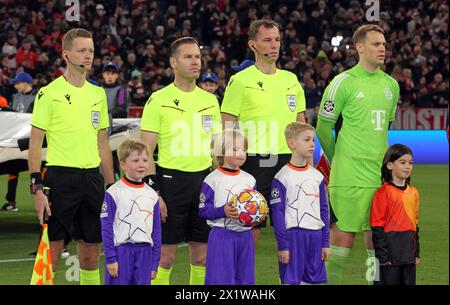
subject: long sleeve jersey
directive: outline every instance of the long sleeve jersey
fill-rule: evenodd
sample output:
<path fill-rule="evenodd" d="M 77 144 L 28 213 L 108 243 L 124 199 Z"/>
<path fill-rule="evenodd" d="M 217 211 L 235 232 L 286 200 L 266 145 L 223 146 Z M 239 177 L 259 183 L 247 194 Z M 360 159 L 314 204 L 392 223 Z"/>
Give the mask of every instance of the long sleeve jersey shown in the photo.
<path fill-rule="evenodd" d="M 328 203 L 325 189 L 324 176 L 316 169 L 308 165 L 305 167 L 295 167 L 288 162 L 276 175 L 273 181 L 272 186 L 270 203 L 275 234 L 278 244 L 278 250 L 285 250 L 289 249 L 286 231 L 293 228 L 300 228 L 312 230 L 322 230 L 322 247 L 329 247 L 329 232 Z"/>
<path fill-rule="evenodd" d="M 409 185 L 403 190 L 396 186 L 385 182 L 376 192 L 372 204 L 370 216 L 370 224 L 372 228 L 375 254 L 381 264 L 390 261 L 393 265 L 406 264 L 415 264 L 415 257 L 420 257 L 420 250 L 418 232 L 419 195 L 417 189 Z"/>
<path fill-rule="evenodd" d="M 116 247 L 126 243 L 148 243 L 152 246 L 153 258 L 153 263 L 152 270 L 156 271 L 159 263 L 161 246 L 161 230 L 160 211 L 158 197 L 157 193 L 150 187 L 144 183 L 137 185 L 133 184 L 122 178 L 109 188 L 105 194 L 105 199 L 101 211 L 102 237 L 104 245 L 105 259 L 107 264 L 112 263 L 117 261 L 116 254 Z"/>
<path fill-rule="evenodd" d="M 207 219 L 207 223 L 212 227 L 220 227 L 239 232 L 250 230 L 251 228 L 240 225 L 235 221 L 226 217 L 224 210 L 224 205 L 230 201 L 233 196 L 247 189 L 255 189 L 256 180 L 253 176 L 244 171 L 240 170 L 232 172 L 219 167 L 219 168 L 210 173 L 204 180 L 201 190 L 199 208 L 199 213 L 201 217 Z"/>

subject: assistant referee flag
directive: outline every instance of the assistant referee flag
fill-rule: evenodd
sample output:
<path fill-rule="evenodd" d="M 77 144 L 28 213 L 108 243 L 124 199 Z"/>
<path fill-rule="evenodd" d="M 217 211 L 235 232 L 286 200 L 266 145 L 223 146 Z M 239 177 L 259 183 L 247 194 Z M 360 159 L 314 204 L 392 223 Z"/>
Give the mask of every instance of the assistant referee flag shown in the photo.
<path fill-rule="evenodd" d="M 39 245 L 34 266 L 31 280 L 30 285 L 53 285 L 54 283 L 50 247 L 48 235 L 47 224 L 44 224 L 43 229 L 42 236 Z"/>

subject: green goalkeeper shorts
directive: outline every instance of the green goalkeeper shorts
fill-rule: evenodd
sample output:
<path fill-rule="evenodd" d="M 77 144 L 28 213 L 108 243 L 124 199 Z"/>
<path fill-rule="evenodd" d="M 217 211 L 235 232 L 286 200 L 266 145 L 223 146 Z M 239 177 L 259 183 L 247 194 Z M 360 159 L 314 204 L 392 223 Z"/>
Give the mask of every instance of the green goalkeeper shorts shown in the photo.
<path fill-rule="evenodd" d="M 370 230 L 370 210 L 373 198 L 377 188 L 365 187 L 343 187 L 338 186 L 334 187 L 329 187 L 329 199 L 332 211 L 333 211 L 338 229 L 345 232 L 361 232 Z"/>

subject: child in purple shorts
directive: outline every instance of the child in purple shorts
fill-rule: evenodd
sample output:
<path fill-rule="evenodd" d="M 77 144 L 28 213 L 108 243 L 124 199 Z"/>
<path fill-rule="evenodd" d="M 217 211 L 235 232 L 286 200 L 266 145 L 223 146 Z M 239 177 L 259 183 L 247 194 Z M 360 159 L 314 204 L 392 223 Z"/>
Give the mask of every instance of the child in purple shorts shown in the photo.
<path fill-rule="evenodd" d="M 150 285 L 150 281 L 155 278 L 159 263 L 161 252 L 161 225 L 158 195 L 151 187 L 144 183 L 142 179 L 146 176 L 148 169 L 149 150 L 145 143 L 139 140 L 126 140 L 119 146 L 118 155 L 121 167 L 126 174 L 107 190 L 101 212 L 102 237 L 104 245 L 105 261 L 106 265 L 105 272 L 105 285 Z"/>
<path fill-rule="evenodd" d="M 252 235 L 251 228 L 243 226 L 236 222 L 238 215 L 237 209 L 230 206 L 230 201 L 234 195 L 248 189 L 255 189 L 256 178 L 238 168 L 246 161 L 246 153 L 248 145 L 247 140 L 241 132 L 235 129 L 225 129 L 221 134 L 217 135 L 213 142 L 213 156 L 219 167 L 208 175 L 203 182 L 200 196 L 199 213 L 201 217 L 205 218 L 212 229 L 209 235 L 207 251 L 205 285 L 253 285 L 255 281 L 255 268 L 254 241 Z"/>
<path fill-rule="evenodd" d="M 273 179 L 270 204 L 272 212 L 273 225 L 278 247 L 279 270 L 281 284 L 297 285 L 302 284 L 318 284 L 327 282 L 325 263 L 330 254 L 329 245 L 329 231 L 328 204 L 325 189 L 324 176 L 317 170 L 306 163 L 312 157 L 315 145 L 314 140 L 314 128 L 308 124 L 295 122 L 288 125 L 285 130 L 285 134 L 288 145 L 292 151 L 291 161 L 283 167 Z"/>

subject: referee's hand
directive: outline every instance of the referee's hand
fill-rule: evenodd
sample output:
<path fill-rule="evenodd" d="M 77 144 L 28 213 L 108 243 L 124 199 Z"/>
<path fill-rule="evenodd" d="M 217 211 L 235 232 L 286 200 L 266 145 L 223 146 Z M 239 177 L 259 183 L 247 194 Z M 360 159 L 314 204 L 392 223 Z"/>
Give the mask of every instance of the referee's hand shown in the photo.
<path fill-rule="evenodd" d="M 165 202 L 161 196 L 159 196 L 159 203 L 160 207 L 161 219 L 162 223 L 165 223 L 168 216 L 168 214 L 167 207 Z"/>
<path fill-rule="evenodd" d="M 35 204 L 35 209 L 38 216 L 39 222 L 42 227 L 44 223 L 44 211 L 46 212 L 48 216 L 51 216 L 51 212 L 48 200 L 47 198 L 41 190 L 37 190 L 35 194 L 33 195 Z"/>

